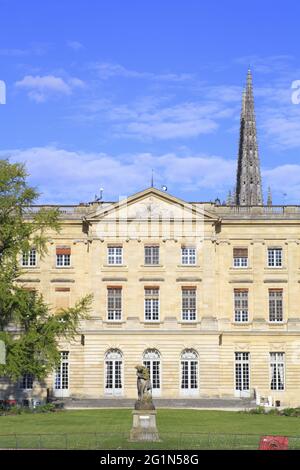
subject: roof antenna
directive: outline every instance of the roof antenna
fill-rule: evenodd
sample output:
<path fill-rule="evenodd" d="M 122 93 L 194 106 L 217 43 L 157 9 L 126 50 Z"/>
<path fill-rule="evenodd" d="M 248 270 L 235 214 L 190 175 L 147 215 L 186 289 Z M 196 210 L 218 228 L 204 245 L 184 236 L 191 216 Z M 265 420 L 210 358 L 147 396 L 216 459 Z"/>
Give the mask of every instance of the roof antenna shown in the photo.
<path fill-rule="evenodd" d="M 103 197 L 103 193 L 104 189 L 102 188 L 100 188 L 100 193 L 99 197 L 98 195 L 95 195 L 95 202 L 99 202 L 102 201 Z"/>
<path fill-rule="evenodd" d="M 154 187 L 154 171 L 152 168 L 151 182 L 151 187 Z"/>

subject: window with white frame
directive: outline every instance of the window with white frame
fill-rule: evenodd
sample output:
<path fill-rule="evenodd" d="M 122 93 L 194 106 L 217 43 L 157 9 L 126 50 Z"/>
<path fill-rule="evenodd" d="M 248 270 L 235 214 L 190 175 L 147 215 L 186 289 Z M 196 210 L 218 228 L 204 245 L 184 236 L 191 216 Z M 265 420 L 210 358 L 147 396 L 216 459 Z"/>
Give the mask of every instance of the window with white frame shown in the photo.
<path fill-rule="evenodd" d="M 195 265 L 196 263 L 196 248 L 194 247 L 182 247 L 181 250 L 181 263 L 184 265 Z"/>
<path fill-rule="evenodd" d="M 268 267 L 282 267 L 282 248 L 268 248 Z"/>
<path fill-rule="evenodd" d="M 182 320 L 185 321 L 195 321 L 196 319 L 196 288 L 194 287 L 186 287 L 182 288 Z"/>
<path fill-rule="evenodd" d="M 235 322 L 248 322 L 248 290 L 246 289 L 235 289 L 234 292 L 234 316 Z"/>
<path fill-rule="evenodd" d="M 269 321 L 272 322 L 282 322 L 283 320 L 283 290 L 281 289 L 270 289 L 269 292 Z"/>
<path fill-rule="evenodd" d="M 21 378 L 20 383 L 20 389 L 27 390 L 32 390 L 33 388 L 33 375 L 29 373 L 25 373 Z"/>
<path fill-rule="evenodd" d="M 159 303 L 159 288 L 153 287 L 148 287 L 150 288 L 145 288 L 144 311 L 145 321 L 158 321 L 160 312 L 159 313 L 160 308 Z"/>
<path fill-rule="evenodd" d="M 122 391 L 123 386 L 122 383 L 122 370 L 123 360 L 121 351 L 117 349 L 111 349 L 106 353 L 105 360 L 105 389 L 106 393 L 119 395 Z"/>
<path fill-rule="evenodd" d="M 182 352 L 181 357 L 181 390 L 188 391 L 192 392 L 198 390 L 198 357 L 197 352 L 192 349 L 187 349 Z"/>
<path fill-rule="evenodd" d="M 285 353 L 279 352 L 274 352 L 270 353 L 270 375 L 271 381 L 270 386 L 271 390 L 278 390 L 276 391 L 284 390 L 285 386 Z"/>
<path fill-rule="evenodd" d="M 155 245 L 151 246 L 145 246 L 144 249 L 145 260 L 145 265 L 159 265 L 159 246 Z"/>
<path fill-rule="evenodd" d="M 235 390 L 241 392 L 250 390 L 250 356 L 249 352 L 236 352 L 235 355 Z"/>
<path fill-rule="evenodd" d="M 69 267 L 71 264 L 71 248 L 69 247 L 57 247 L 56 250 L 56 266 L 59 267 Z"/>
<path fill-rule="evenodd" d="M 55 381 L 54 386 L 56 390 L 67 390 L 69 387 L 69 352 L 63 350 L 60 354 L 60 363 L 55 372 Z"/>
<path fill-rule="evenodd" d="M 155 391 L 159 391 L 161 387 L 160 366 L 160 354 L 158 350 L 154 349 L 149 349 L 144 352 L 143 357 L 143 362 L 144 366 L 148 368 L 150 376 L 150 380 L 152 385 L 152 391 L 155 392 Z"/>
<path fill-rule="evenodd" d="M 122 288 L 120 287 L 109 287 L 107 290 L 107 319 L 110 321 L 116 321 L 121 320 L 122 316 Z"/>
<path fill-rule="evenodd" d="M 24 267 L 36 267 L 37 265 L 37 253 L 35 248 L 31 248 L 29 252 L 22 253 L 21 264 Z"/>
<path fill-rule="evenodd" d="M 247 268 L 248 266 L 248 248 L 233 248 L 233 266 L 236 268 Z"/>
<path fill-rule="evenodd" d="M 107 261 L 109 265 L 122 265 L 123 263 L 123 250 L 122 246 L 109 246 L 107 250 Z"/>

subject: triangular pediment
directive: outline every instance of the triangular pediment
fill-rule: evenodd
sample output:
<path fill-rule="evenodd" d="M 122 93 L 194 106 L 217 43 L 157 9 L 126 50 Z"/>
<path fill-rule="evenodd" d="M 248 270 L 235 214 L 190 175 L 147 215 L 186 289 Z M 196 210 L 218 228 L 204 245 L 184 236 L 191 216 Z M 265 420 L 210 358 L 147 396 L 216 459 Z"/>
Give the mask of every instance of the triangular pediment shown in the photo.
<path fill-rule="evenodd" d="M 146 220 L 150 218 L 166 220 L 175 219 L 195 219 L 200 218 L 215 222 L 219 219 L 216 215 L 205 210 L 200 204 L 190 203 L 162 191 L 152 187 L 114 203 L 104 205 L 98 208 L 93 212 L 89 214 L 89 220 L 113 219 L 117 218 L 123 220 Z"/>

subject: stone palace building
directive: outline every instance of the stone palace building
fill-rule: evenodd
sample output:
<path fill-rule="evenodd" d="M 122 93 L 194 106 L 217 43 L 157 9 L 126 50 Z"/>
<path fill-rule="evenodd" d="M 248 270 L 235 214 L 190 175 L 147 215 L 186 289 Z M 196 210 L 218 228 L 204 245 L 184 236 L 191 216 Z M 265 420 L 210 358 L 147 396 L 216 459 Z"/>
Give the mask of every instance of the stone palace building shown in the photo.
<path fill-rule="evenodd" d="M 300 405 L 300 206 L 273 206 L 270 193 L 264 206 L 258 152 L 251 71 L 249 71 L 243 99 L 236 187 L 226 204 L 215 202 L 187 202 L 153 187 L 114 203 L 99 200 L 92 203 L 60 207 L 62 229 L 60 233 L 49 233 L 48 255 L 40 259 L 35 249 L 21 257 L 23 272 L 19 280 L 25 287 L 39 290 L 54 310 L 69 306 L 88 293 L 95 295 L 90 319 L 83 322 L 77 338 L 71 344 L 61 344 L 61 363 L 43 388 L 56 397 L 91 398 L 117 397 L 132 398 L 136 396 L 135 364 L 144 363 L 150 370 L 154 397 L 169 398 L 255 398 L 287 406 Z M 18 396 L 38 396 L 42 387 L 28 374 L 22 378 L 17 386 Z"/>

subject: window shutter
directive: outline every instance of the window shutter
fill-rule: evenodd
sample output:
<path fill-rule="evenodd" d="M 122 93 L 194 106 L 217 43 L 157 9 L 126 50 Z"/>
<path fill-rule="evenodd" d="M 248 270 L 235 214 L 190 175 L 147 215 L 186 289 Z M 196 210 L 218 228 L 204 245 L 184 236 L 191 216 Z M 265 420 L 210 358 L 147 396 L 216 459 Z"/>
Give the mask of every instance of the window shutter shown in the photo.
<path fill-rule="evenodd" d="M 234 258 L 247 258 L 248 256 L 248 248 L 234 248 L 233 250 L 233 254 Z"/>
<path fill-rule="evenodd" d="M 71 248 L 69 247 L 65 247 L 67 246 L 63 247 L 63 246 L 61 247 L 56 247 L 56 255 L 71 255 Z"/>

